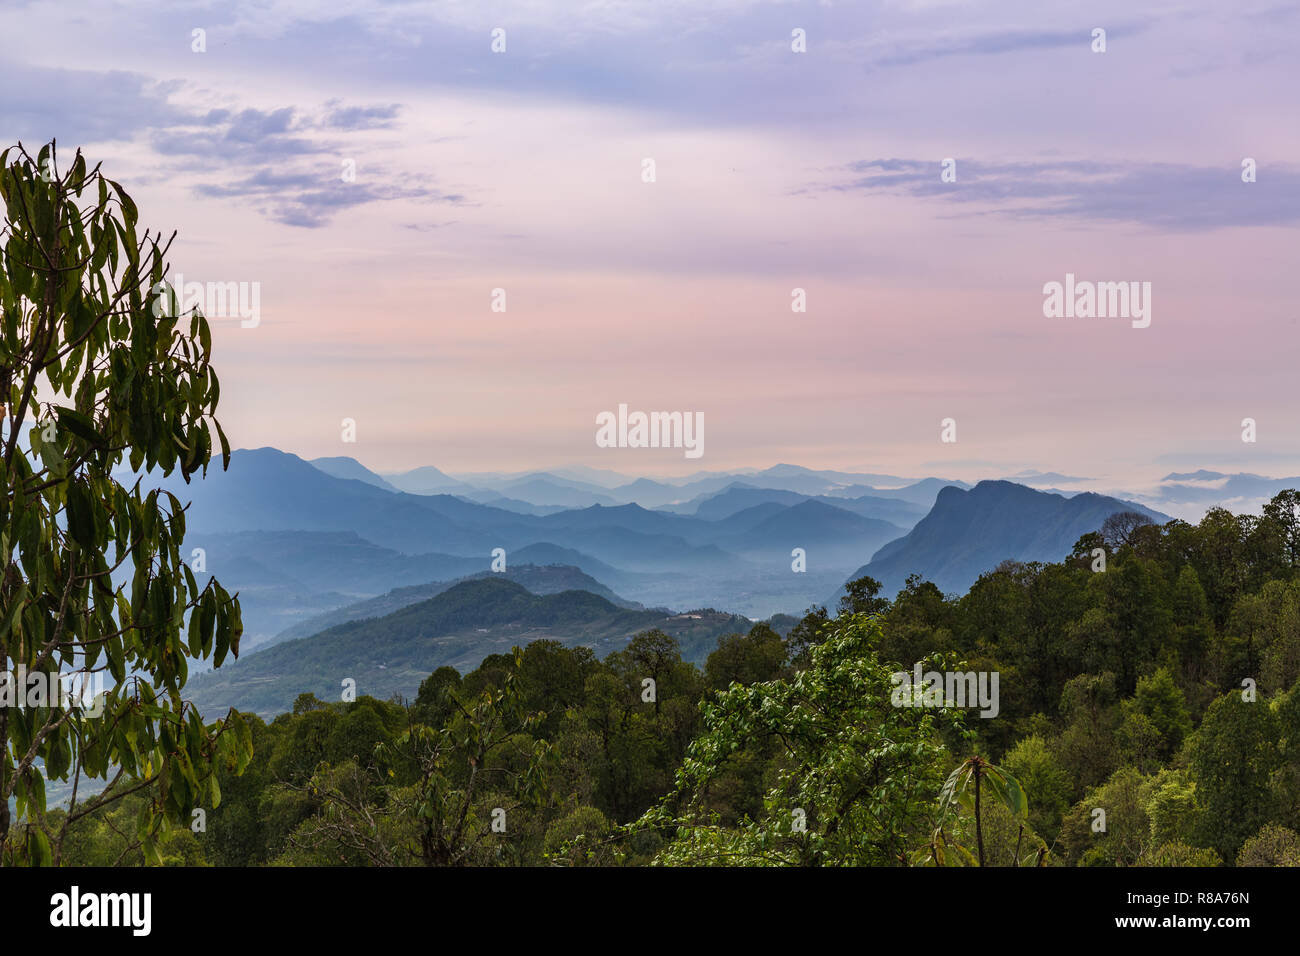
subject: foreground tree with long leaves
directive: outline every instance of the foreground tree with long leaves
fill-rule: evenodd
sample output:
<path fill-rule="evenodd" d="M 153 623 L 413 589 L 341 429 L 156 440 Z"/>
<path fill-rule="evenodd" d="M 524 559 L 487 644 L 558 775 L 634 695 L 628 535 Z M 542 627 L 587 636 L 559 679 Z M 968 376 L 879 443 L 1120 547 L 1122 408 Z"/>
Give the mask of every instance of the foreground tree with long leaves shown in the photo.
<path fill-rule="evenodd" d="M 986 789 L 1020 826 L 1016 850 L 1012 858 L 1012 865 L 1020 866 L 1020 844 L 1025 832 L 1024 822 L 1028 816 L 1028 799 L 1018 779 L 1004 768 L 997 766 L 980 756 L 974 755 L 966 759 L 952 771 L 939 795 L 939 820 L 929 846 L 918 857 L 933 865 L 944 865 L 946 848 L 955 849 L 969 864 L 982 867 L 986 865 L 984 833 L 983 794 Z M 969 812 L 976 845 L 976 853 L 972 855 L 967 848 L 952 840 L 946 830 L 949 821 L 959 816 L 962 810 Z M 1037 857 L 1041 863 L 1043 853 Z"/>
<path fill-rule="evenodd" d="M 237 649 L 242 628 L 238 603 L 213 578 L 201 584 L 183 559 L 184 508 L 173 495 L 116 480 L 112 471 L 125 461 L 134 472 L 206 474 L 216 436 L 226 465 L 230 448 L 215 418 L 220 388 L 210 360 L 211 332 L 201 313 L 179 316 L 164 281 L 171 238 L 137 229 L 137 208 L 125 191 L 77 153 L 61 170 L 53 142 L 33 156 L 21 145 L 0 152 L 0 197 L 5 209 L 0 241 L 0 479 L 6 491 L 0 509 L 0 666 L 0 863 L 57 864 L 67 825 L 132 793 L 142 798 L 136 825 L 145 858 L 154 858 L 157 837 L 168 825 L 189 823 L 193 809 L 219 802 L 214 760 L 241 767 L 251 756 L 250 732 L 236 714 L 211 725 L 182 697 L 189 657 L 211 659 L 216 666 Z M 61 781 L 67 811 L 47 818 L 47 781 Z M 60 687 L 94 691 L 105 676 L 102 694 L 59 693 Z"/>

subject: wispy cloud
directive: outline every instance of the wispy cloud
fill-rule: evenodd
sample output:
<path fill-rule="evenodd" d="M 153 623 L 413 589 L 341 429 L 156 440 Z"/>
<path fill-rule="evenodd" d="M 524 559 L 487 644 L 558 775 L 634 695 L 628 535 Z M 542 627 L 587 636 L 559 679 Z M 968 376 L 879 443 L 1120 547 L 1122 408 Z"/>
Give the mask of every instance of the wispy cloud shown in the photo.
<path fill-rule="evenodd" d="M 1086 26 L 1045 30 L 999 30 L 932 41 L 927 39 L 901 43 L 893 38 L 879 44 L 877 54 L 868 65 L 867 69 L 906 66 L 954 56 L 992 56 L 1072 47 L 1087 50 L 1090 31 Z M 1131 37 L 1145 30 L 1152 21 L 1111 24 L 1107 29 L 1107 40 Z"/>
<path fill-rule="evenodd" d="M 1240 167 L 1214 167 L 1156 163 L 1119 163 L 1082 160 L 1002 163 L 956 158 L 957 181 L 942 182 L 940 160 L 880 158 L 855 161 L 844 166 L 841 179 L 810 188 L 837 191 L 889 192 L 954 205 L 951 215 L 999 215 L 1020 219 L 1062 219 L 1102 222 L 1129 222 L 1172 231 L 1207 230 L 1237 226 L 1289 226 L 1300 223 L 1300 169 L 1267 163 L 1257 168 L 1257 182 L 1243 183 Z"/>
<path fill-rule="evenodd" d="M 195 188 L 200 195 L 216 198 L 239 198 L 256 200 L 258 209 L 270 218 L 283 224 L 308 228 L 317 228 L 327 224 L 337 212 L 349 208 L 383 201 L 414 200 L 456 204 L 465 198 L 458 194 L 446 194 L 430 187 L 406 186 L 393 183 L 343 183 L 336 168 L 329 176 L 318 172 L 289 172 L 263 167 L 246 177 L 221 184 L 201 184 Z"/>
<path fill-rule="evenodd" d="M 144 128 L 197 121 L 197 117 L 169 101 L 170 95 L 182 85 L 176 81 L 163 82 L 137 73 L 116 70 L 92 71 L 23 66 L 0 59 L 0 131 L 6 141 L 21 139 L 42 143 L 54 138 L 68 144 L 132 140 Z"/>
<path fill-rule="evenodd" d="M 324 120 L 324 125 L 330 128 L 348 130 L 388 129 L 394 127 L 401 108 L 397 103 L 383 106 L 354 106 L 344 107 L 335 105 L 335 101 L 327 105 L 332 107 Z"/>

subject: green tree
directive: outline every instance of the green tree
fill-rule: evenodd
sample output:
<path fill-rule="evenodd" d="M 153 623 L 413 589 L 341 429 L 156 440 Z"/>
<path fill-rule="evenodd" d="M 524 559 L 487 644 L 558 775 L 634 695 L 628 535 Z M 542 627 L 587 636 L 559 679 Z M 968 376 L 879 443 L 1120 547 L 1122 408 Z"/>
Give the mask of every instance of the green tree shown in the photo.
<path fill-rule="evenodd" d="M 1026 796 L 1018 780 L 1006 769 L 994 765 L 981 756 L 971 756 L 962 762 L 949 776 L 939 795 L 940 814 L 937 834 L 941 835 L 948 816 L 960 807 L 966 808 L 972 815 L 977 852 L 975 858 L 976 865 L 986 866 L 983 805 L 985 790 L 1008 810 L 1017 822 L 1028 818 L 1028 805 Z M 937 840 L 931 843 L 931 853 L 936 852 Z"/>
<path fill-rule="evenodd" d="M 881 582 L 869 576 L 863 576 L 847 582 L 845 586 L 846 594 L 840 599 L 839 614 L 865 614 L 870 615 L 881 614 L 889 610 L 891 602 L 887 598 L 879 597 L 882 587 Z M 912 586 L 913 580 L 909 579 L 908 584 Z"/>
<path fill-rule="evenodd" d="M 1154 660 L 1157 648 L 1165 644 L 1173 628 L 1173 616 L 1168 604 L 1168 588 L 1157 562 L 1136 556 L 1130 556 L 1117 562 L 1103 575 L 1098 575 L 1105 587 L 1106 633 L 1113 637 L 1099 669 L 1112 670 L 1116 675 L 1118 691 L 1125 694 L 1132 693 L 1143 662 Z"/>
<path fill-rule="evenodd" d="M 1054 753 L 1046 744 L 1042 736 L 1034 734 L 1018 741 L 1003 760 L 1003 766 L 1020 781 L 1029 802 L 1029 821 L 1034 830 L 1048 840 L 1054 838 L 1060 827 L 1062 817 L 1069 807 L 1071 788 L 1069 776 L 1060 765 Z"/>
<path fill-rule="evenodd" d="M 1268 824 L 1244 843 L 1237 859 L 1237 865 L 1255 867 L 1300 867 L 1300 835 L 1289 829 L 1272 824 Z"/>
<path fill-rule="evenodd" d="M 1195 847 L 1181 842 L 1172 842 L 1161 845 L 1143 853 L 1132 865 L 1142 867 L 1218 867 L 1222 861 L 1213 849 Z"/>
<path fill-rule="evenodd" d="M 412 786 L 392 790 L 382 805 L 385 810 L 415 822 L 419 861 L 426 865 L 454 866 L 482 860 L 486 844 L 492 837 L 496 820 L 508 821 L 513 812 L 538 805 L 548 797 L 547 774 L 553 749 L 546 741 L 533 738 L 530 731 L 546 716 L 524 710 L 519 680 L 523 654 L 515 648 L 512 668 L 499 687 L 488 686 L 468 703 L 457 698 L 454 717 L 442 729 L 413 724 L 393 742 L 377 749 L 386 762 L 404 766 L 416 781 Z M 373 830 L 366 809 L 369 802 L 349 801 L 344 793 L 333 806 L 359 841 Z M 370 845 L 386 847 L 386 841 L 373 840 Z"/>
<path fill-rule="evenodd" d="M 792 667 L 802 669 L 808 665 L 812 648 L 821 643 L 830 626 L 832 619 L 824 606 L 813 605 L 789 632 L 786 638 L 787 658 Z"/>
<path fill-rule="evenodd" d="M 1265 582 L 1258 592 L 1242 596 L 1233 608 L 1226 629 L 1228 637 L 1225 645 L 1233 659 L 1241 662 L 1228 672 L 1234 676 L 1257 676 L 1262 689 L 1270 693 L 1287 689 L 1300 678 L 1300 580 L 1285 581 L 1276 579 Z"/>
<path fill-rule="evenodd" d="M 1146 808 L 1151 827 L 1151 845 L 1158 847 L 1170 843 L 1193 844 L 1202 828 L 1201 809 L 1197 806 L 1195 786 L 1188 779 L 1185 771 L 1165 769 L 1159 772 L 1152 782 Z"/>
<path fill-rule="evenodd" d="M 1052 748 L 1060 755 L 1062 764 L 1070 769 L 1076 785 L 1075 794 L 1080 795 L 1087 789 L 1101 783 L 1118 767 L 1119 758 L 1114 743 L 1120 723 L 1120 707 L 1115 690 L 1114 675 L 1108 672 L 1100 675 L 1082 674 L 1070 680 L 1062 693 L 1061 711 L 1067 725 Z"/>
<path fill-rule="evenodd" d="M 1222 626 L 1235 600 L 1245 587 L 1248 571 L 1245 544 L 1246 531 L 1243 526 L 1244 518 L 1233 515 L 1224 509 L 1216 507 L 1209 510 L 1196 527 L 1190 559 L 1199 579 L 1204 585 L 1211 615 L 1216 625 Z"/>
<path fill-rule="evenodd" d="M 547 856 L 552 862 L 575 866 L 608 866 L 614 863 L 614 849 L 607 837 L 612 829 L 609 822 L 597 808 L 581 805 L 565 816 L 553 822 L 547 830 L 544 839 L 544 848 Z"/>
<path fill-rule="evenodd" d="M 1162 667 L 1152 675 L 1138 679 L 1135 696 L 1123 705 L 1126 725 L 1140 720 L 1154 731 L 1154 758 L 1162 763 L 1168 760 L 1179 748 L 1192 727 L 1184 695 L 1168 670 Z"/>
<path fill-rule="evenodd" d="M 671 839 L 656 858 L 657 863 L 679 865 L 901 865 L 930 838 L 946 757 L 937 733 L 938 721 L 958 719 L 950 713 L 892 704 L 893 670 L 875 656 L 882 624 L 868 615 L 842 615 L 829 625 L 822 641 L 810 649 L 809 666 L 792 677 L 745 686 L 735 684 L 703 707 L 704 732 L 692 743 L 672 791 L 636 823 L 636 828 L 653 829 Z M 771 770 L 771 781 L 761 813 L 732 826 L 721 825 L 708 810 L 706 797 L 711 783 L 725 772 L 729 755 L 769 740 L 779 741 L 784 754 Z"/>
<path fill-rule="evenodd" d="M 1263 511 L 1265 518 L 1275 523 L 1279 530 L 1282 549 L 1282 558 L 1286 566 L 1295 569 L 1300 568 L 1300 491 L 1288 489 L 1278 493 L 1270 502 L 1264 505 Z"/>
<path fill-rule="evenodd" d="M 1268 786 L 1270 776 L 1281 760 L 1278 751 L 1279 726 L 1277 716 L 1263 700 L 1245 701 L 1240 692 L 1230 692 L 1211 704 L 1200 726 L 1189 740 L 1188 763 L 1199 803 L 1205 809 L 1203 844 L 1213 846 L 1225 860 L 1231 861 L 1244 841 L 1268 822 L 1273 803 Z"/>
<path fill-rule="evenodd" d="M 421 682 L 417 692 L 417 696 L 411 708 L 413 716 L 420 722 L 435 728 L 441 728 L 455 710 L 455 695 L 462 683 L 461 674 L 453 667 L 443 665 Z"/>
<path fill-rule="evenodd" d="M 1213 638 L 1213 625 L 1209 615 L 1207 598 L 1196 572 L 1188 563 L 1178 572 L 1172 595 L 1172 607 L 1174 626 L 1174 639 L 1169 650 L 1176 654 L 1180 681 L 1189 693 L 1195 693 L 1193 700 L 1198 714 L 1209 702 L 1202 685 L 1208 671 L 1207 654 Z"/>
<path fill-rule="evenodd" d="M 1268 783 L 1274 800 L 1276 822 L 1293 830 L 1300 827 L 1300 679 L 1287 693 L 1279 695 L 1269 702 L 1277 718 L 1279 733 L 1278 748 L 1280 763 Z"/>
<path fill-rule="evenodd" d="M 237 714 L 210 725 L 182 697 L 189 657 L 211 659 L 215 667 L 236 652 L 242 628 L 238 603 L 213 579 L 201 584 L 181 556 L 185 527 L 182 504 L 172 495 L 117 481 L 112 470 L 125 461 L 133 470 L 190 477 L 206 472 L 217 436 L 225 465 L 230 451 L 215 417 L 220 385 L 210 364 L 211 336 L 202 314 L 179 316 L 164 282 L 169 239 L 137 227 L 137 207 L 123 189 L 77 153 L 64 169 L 51 142 L 33 158 L 21 145 L 0 153 L 0 197 L 4 203 L 0 280 L 0 480 L 6 491 L 0 510 L 0 548 L 5 566 L 0 582 L 0 665 L 50 680 L 61 671 L 108 672 L 113 685 L 95 707 L 75 699 L 0 708 L 0 861 L 55 863 L 68 824 L 130 793 L 148 796 L 138 820 L 146 857 L 156 857 L 155 839 L 170 822 L 188 821 L 193 807 L 219 801 L 213 757 L 241 764 L 250 757 L 250 731 Z M 46 815 L 45 782 L 72 778 L 76 794 L 56 833 Z M 87 800 L 75 784 L 85 777 L 109 781 L 106 788 Z M 11 798 L 21 827 L 12 825 Z"/>
<path fill-rule="evenodd" d="M 1136 864 L 1151 844 L 1151 822 L 1146 809 L 1150 796 L 1150 780 L 1133 767 L 1125 767 L 1118 770 L 1104 783 L 1089 790 L 1064 818 L 1059 839 L 1067 859 L 1074 863 L 1087 866 L 1128 866 Z"/>
<path fill-rule="evenodd" d="M 710 654 L 705 663 L 705 676 L 710 687 L 716 690 L 724 690 L 732 683 L 750 684 L 777 678 L 785 667 L 786 649 L 783 639 L 765 623 L 758 623 L 746 634 L 725 635 L 719 638 L 717 649 Z"/>
<path fill-rule="evenodd" d="M 883 659 L 908 666 L 929 654 L 945 652 L 954 648 L 950 625 L 954 610 L 934 583 L 922 580 L 918 575 L 911 575 L 899 592 L 894 603 L 888 609 L 879 653 Z"/>

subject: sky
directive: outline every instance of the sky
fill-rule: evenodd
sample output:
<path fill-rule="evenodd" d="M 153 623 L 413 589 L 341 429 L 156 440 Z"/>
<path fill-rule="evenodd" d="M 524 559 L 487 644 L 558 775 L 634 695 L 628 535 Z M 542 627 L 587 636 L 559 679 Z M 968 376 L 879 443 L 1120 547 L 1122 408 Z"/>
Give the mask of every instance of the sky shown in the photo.
<path fill-rule="evenodd" d="M 431 465 L 452 473 L 581 464 L 652 476 L 777 464 L 971 480 L 1036 468 L 1124 483 L 1201 466 L 1276 475 L 1300 474 L 1300 311 L 1295 282 L 1300 249 L 1300 4 L 1275 0 L 1181 2 L 618 0 L 503 0 L 499 2 L 0 2 L 0 143 L 58 141 L 61 156 L 78 146 L 133 194 L 145 224 L 180 233 L 170 263 L 188 282 L 245 283 L 260 296 L 257 324 L 214 316 L 214 362 L 222 381 L 221 420 L 236 447 L 275 446 L 306 457 L 351 455 L 379 472 Z M 703 455 L 688 459 L 680 448 L 598 448 L 596 416 L 619 408 L 703 415 Z M 1044 285 L 1078 281 L 1151 283 L 1149 326 L 1118 318 L 1045 316 Z M 1254 418 L 1257 441 L 1242 442 L 1242 419 Z M 956 442 L 942 442 L 944 419 L 954 421 Z"/>

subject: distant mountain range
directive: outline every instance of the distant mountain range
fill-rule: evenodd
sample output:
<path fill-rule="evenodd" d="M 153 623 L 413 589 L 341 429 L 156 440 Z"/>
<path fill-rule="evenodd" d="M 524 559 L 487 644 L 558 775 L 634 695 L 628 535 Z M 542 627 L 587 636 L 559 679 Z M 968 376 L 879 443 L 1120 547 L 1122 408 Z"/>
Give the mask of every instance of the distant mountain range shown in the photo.
<path fill-rule="evenodd" d="M 611 591 L 647 606 L 719 605 L 757 617 L 807 605 L 885 543 L 904 533 L 924 510 L 907 500 L 883 495 L 843 498 L 770 488 L 780 500 L 745 499 L 734 475 L 702 477 L 681 486 L 688 490 L 706 485 L 729 498 L 706 508 L 703 515 L 651 509 L 637 503 L 546 506 L 510 499 L 533 514 L 470 499 L 469 494 L 411 493 L 400 486 L 435 489 L 456 480 L 431 467 L 398 476 L 379 476 L 349 457 L 309 462 L 272 448 L 234 451 L 230 470 L 211 469 L 206 479 L 185 484 L 176 476 L 156 482 L 189 503 L 187 544 L 209 550 L 209 570 L 247 593 L 250 646 L 318 614 L 401 587 L 451 580 L 488 569 L 495 549 L 504 549 L 507 563 L 572 564 Z M 560 496 L 583 493 L 583 479 L 529 474 L 496 483 L 503 490 L 469 489 L 475 495 L 534 493 L 542 481 Z M 823 475 L 789 467 L 771 479 L 826 490 L 856 487 L 842 482 L 858 476 Z M 808 575 L 791 573 L 791 551 L 799 547 L 807 553 Z"/>
<path fill-rule="evenodd" d="M 1292 488 L 1300 488 L 1300 477 L 1271 478 L 1248 473 L 1227 474 L 1203 469 L 1188 473 L 1172 473 L 1164 477 L 1153 499 L 1174 506 L 1192 506 L 1201 510 L 1216 505 L 1232 505 L 1239 509 L 1243 506 L 1252 510 L 1261 502 L 1271 498 L 1280 491 Z"/>
<path fill-rule="evenodd" d="M 920 494 L 921 499 L 930 497 L 930 503 L 922 505 L 899 498 L 885 497 L 879 494 L 850 497 L 826 495 L 811 496 L 783 489 L 763 488 L 737 481 L 720 491 L 702 495 L 683 504 L 665 506 L 662 510 L 691 515 L 708 520 L 720 520 L 757 505 L 773 503 L 790 507 L 807 501 L 818 501 L 868 517 L 886 521 L 907 528 L 924 516 L 938 488 L 930 495 Z"/>
<path fill-rule="evenodd" d="M 361 463 L 350 457 L 323 457 L 309 461 L 311 465 L 321 471 L 334 477 L 356 480 L 390 491 L 410 490 L 397 487 L 363 466 Z"/>
<path fill-rule="evenodd" d="M 380 476 L 349 457 L 315 459 L 312 464 L 338 477 L 353 478 L 378 486 L 419 494 L 453 494 L 529 513 L 528 509 L 635 503 L 647 508 L 695 514 L 701 503 L 734 487 L 818 497 L 892 499 L 909 502 L 920 509 L 911 524 L 930 509 L 940 487 L 971 487 L 967 483 L 941 478 L 909 479 L 894 475 L 810 469 L 787 463 L 764 469 L 742 469 L 726 472 L 701 472 L 677 478 L 633 478 L 611 471 L 580 466 L 510 474 L 484 473 L 452 476 L 431 466 Z M 1300 477 L 1272 478 L 1250 473 L 1228 473 L 1206 469 L 1168 474 L 1150 489 L 1104 488 L 1100 479 L 1026 468 L 1001 479 L 1070 497 L 1079 493 L 1077 486 L 1127 500 L 1137 500 L 1159 510 L 1180 505 L 1202 510 L 1217 504 L 1243 504 L 1252 509 L 1278 491 L 1300 485 Z M 906 515 L 861 511 L 864 515 L 909 526 Z"/>
<path fill-rule="evenodd" d="M 832 495 L 855 497 L 883 488 L 889 491 L 881 497 L 894 497 L 901 493 L 909 500 L 928 509 L 938 488 L 950 482 L 931 478 L 919 483 L 898 476 L 810 469 L 788 463 L 765 469 L 730 472 L 703 472 L 677 479 L 627 478 L 616 473 L 591 469 L 565 469 L 504 475 L 485 473 L 453 477 L 431 467 L 380 476 L 351 459 L 329 458 L 311 462 L 339 476 L 384 483 L 399 490 L 421 494 L 460 493 L 486 502 L 485 493 L 536 506 L 586 507 L 595 504 L 638 504 L 646 508 L 672 507 L 682 513 L 693 513 L 693 505 L 734 485 L 795 493 L 808 497 Z"/>
<path fill-rule="evenodd" d="M 580 589 L 623 607 L 717 607 L 758 619 L 835 599 L 845 579 L 868 572 L 895 591 L 914 572 L 958 592 L 1004 559 L 1057 560 L 1115 510 L 1140 510 L 1160 519 L 1224 501 L 1261 501 L 1300 480 L 1203 471 L 1170 474 L 1154 489 L 1123 496 L 1036 490 L 1023 484 L 1051 485 L 1091 481 L 1055 472 L 1024 472 L 1015 480 L 968 484 L 936 477 L 911 480 L 884 474 L 813 470 L 790 464 L 664 479 L 636 478 L 605 470 L 579 467 L 508 474 L 451 475 L 431 465 L 398 474 L 378 474 L 349 456 L 307 460 L 272 448 L 235 451 L 229 471 L 213 468 L 205 480 L 155 480 L 189 504 L 186 547 L 203 549 L 205 570 L 242 595 L 248 652 L 359 617 L 380 615 L 441 593 L 463 579 L 490 574 L 495 549 L 504 550 L 507 576 L 539 596 Z M 806 572 L 794 573 L 793 549 L 806 553 Z"/>
<path fill-rule="evenodd" d="M 1159 524 L 1169 520 L 1168 516 L 1136 504 L 1090 492 L 1067 497 L 1039 491 L 1008 481 L 982 481 L 967 491 L 950 486 L 940 491 L 932 510 L 907 535 L 885 545 L 848 579 L 869 575 L 882 583 L 885 596 L 893 597 L 911 574 L 919 574 L 945 592 L 963 593 L 983 573 L 1008 560 L 1056 562 L 1067 556 L 1082 535 L 1099 530 L 1107 517 L 1118 512 L 1137 511 Z"/>

